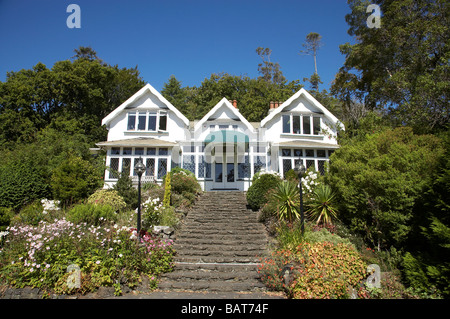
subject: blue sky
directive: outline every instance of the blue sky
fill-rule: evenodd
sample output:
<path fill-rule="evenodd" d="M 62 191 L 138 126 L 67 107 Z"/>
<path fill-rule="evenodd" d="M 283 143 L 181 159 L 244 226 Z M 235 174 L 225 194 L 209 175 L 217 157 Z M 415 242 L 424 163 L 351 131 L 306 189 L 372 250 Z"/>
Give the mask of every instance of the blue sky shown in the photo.
<path fill-rule="evenodd" d="M 101 0 L 0 0 L 0 81 L 5 81 L 7 71 L 17 71 L 31 68 L 40 61 L 50 69 L 56 61 L 68 59 L 74 55 L 73 50 L 81 46 L 91 46 L 105 62 L 122 67 L 133 67 L 137 65 L 143 79 L 160 91 L 172 74 L 182 82 L 182 86 L 198 86 L 213 73 L 226 72 L 235 75 L 247 75 L 253 78 L 258 76 L 257 65 L 261 61 L 255 51 L 257 47 L 269 47 L 272 51 L 271 61 L 279 63 L 284 75 L 289 81 L 310 76 L 314 71 L 313 57 L 298 55 L 307 33 L 316 32 L 322 35 L 323 45 L 318 54 L 318 72 L 323 82 L 322 88 L 328 89 L 345 58 L 339 52 L 339 44 L 355 41 L 347 34 L 348 26 L 345 21 L 345 14 L 350 13 L 346 0 L 278 0 L 274 1 L 258 0 L 167 0 L 149 1 L 129 0 L 125 1 Z M 67 27 L 67 6 L 73 2 L 81 7 L 81 29 L 71 29 Z"/>

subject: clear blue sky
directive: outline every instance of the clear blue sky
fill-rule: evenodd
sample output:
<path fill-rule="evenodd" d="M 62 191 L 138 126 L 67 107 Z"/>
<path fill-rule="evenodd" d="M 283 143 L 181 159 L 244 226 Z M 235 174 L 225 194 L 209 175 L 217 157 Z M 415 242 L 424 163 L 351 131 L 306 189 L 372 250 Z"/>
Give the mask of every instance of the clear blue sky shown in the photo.
<path fill-rule="evenodd" d="M 289 81 L 310 76 L 314 72 L 313 57 L 298 55 L 307 33 L 316 32 L 323 36 L 323 45 L 318 54 L 318 72 L 324 84 L 320 87 L 328 89 L 344 60 L 339 51 L 339 45 L 353 40 L 347 33 L 348 26 L 345 21 L 345 14 L 350 13 L 346 0 L 271 0 L 170 0 L 146 1 L 130 0 L 124 1 L 100 0 L 0 0 L 0 81 L 5 81 L 7 71 L 17 71 L 31 68 L 40 61 L 50 69 L 56 61 L 68 59 L 74 55 L 73 50 L 81 46 L 91 46 L 105 62 L 122 67 L 133 67 L 137 65 L 143 79 L 159 90 L 172 74 L 182 82 L 182 86 L 198 86 L 213 73 L 226 72 L 235 75 L 247 75 L 253 78 L 258 76 L 257 65 L 261 61 L 255 51 L 257 47 L 269 47 L 272 51 L 271 61 L 279 63 L 284 75 Z M 67 16 L 66 8 L 71 2 L 81 7 L 81 29 L 69 29 L 66 24 Z"/>

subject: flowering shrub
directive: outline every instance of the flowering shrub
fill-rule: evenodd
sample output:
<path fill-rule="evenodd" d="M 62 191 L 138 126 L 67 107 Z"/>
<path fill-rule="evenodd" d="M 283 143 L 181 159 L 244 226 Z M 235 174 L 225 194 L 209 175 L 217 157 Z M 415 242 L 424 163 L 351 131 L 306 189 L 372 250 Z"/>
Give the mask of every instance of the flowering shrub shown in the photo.
<path fill-rule="evenodd" d="M 59 211 L 60 209 L 59 204 L 60 206 L 60 201 L 56 200 L 41 199 L 41 203 L 43 207 L 43 214 L 46 215 L 50 212 L 53 211 Z"/>
<path fill-rule="evenodd" d="M 99 189 L 88 198 L 87 203 L 91 204 L 108 205 L 112 207 L 116 211 L 121 211 L 125 209 L 127 205 L 123 197 L 119 195 L 118 191 L 113 189 Z"/>
<path fill-rule="evenodd" d="M 163 206 L 163 202 L 161 202 L 159 198 L 155 198 L 149 197 L 142 205 L 142 225 L 144 229 L 148 229 L 153 226 L 157 225 L 161 225 L 160 224 L 162 218 Z"/>
<path fill-rule="evenodd" d="M 318 173 L 316 172 L 312 169 L 308 169 L 306 173 L 305 177 L 302 178 L 302 188 L 303 192 L 307 198 L 312 196 L 314 193 L 315 188 L 320 184 L 318 177 Z"/>
<path fill-rule="evenodd" d="M 84 293 L 95 290 L 99 286 L 115 286 L 118 293 L 122 284 L 134 287 L 139 283 L 141 275 L 145 275 L 156 278 L 161 272 L 171 271 L 173 257 L 172 241 L 166 241 L 154 238 L 147 233 L 143 233 L 141 245 L 137 243 L 135 230 L 126 226 L 120 227 L 116 224 L 112 227 L 90 226 L 85 223 L 75 224 L 65 219 L 60 219 L 50 223 L 42 221 L 38 226 L 20 225 L 9 227 L 5 243 L 0 254 L 0 280 L 15 287 L 23 287 L 27 286 L 36 287 L 48 292 L 63 293 Z M 67 284 L 71 273 L 67 272 L 69 265 L 77 265 L 80 270 L 80 286 L 75 286 Z"/>
<path fill-rule="evenodd" d="M 201 193 L 201 187 L 194 175 L 191 173 L 186 173 L 185 170 L 178 169 L 171 172 L 171 182 L 170 180 L 172 199 L 172 204 L 176 207 L 183 207 L 181 206 L 189 207 L 195 202 L 197 195 Z"/>
<path fill-rule="evenodd" d="M 327 242 L 320 242 L 312 244 L 304 242 L 294 250 L 280 250 L 273 253 L 271 258 L 264 259 L 259 269 L 263 282 L 269 287 L 276 290 L 285 290 L 289 296 L 298 299 L 321 298 L 344 298 L 348 297 L 347 292 L 348 287 L 354 287 L 364 278 L 366 271 L 366 266 L 354 249 L 344 243 L 334 244 Z M 292 280 L 286 284 L 283 269 L 290 271 Z"/>

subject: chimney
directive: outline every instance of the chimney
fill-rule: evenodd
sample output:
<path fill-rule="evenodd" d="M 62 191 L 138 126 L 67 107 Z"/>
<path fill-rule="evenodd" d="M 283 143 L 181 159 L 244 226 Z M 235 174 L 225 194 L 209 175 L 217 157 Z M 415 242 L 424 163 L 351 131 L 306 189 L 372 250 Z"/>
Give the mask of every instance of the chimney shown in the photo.
<path fill-rule="evenodd" d="M 274 109 L 274 103 L 272 100 L 270 103 L 270 110 Z"/>
<path fill-rule="evenodd" d="M 235 108 L 237 108 L 237 100 L 233 100 L 232 103 Z"/>

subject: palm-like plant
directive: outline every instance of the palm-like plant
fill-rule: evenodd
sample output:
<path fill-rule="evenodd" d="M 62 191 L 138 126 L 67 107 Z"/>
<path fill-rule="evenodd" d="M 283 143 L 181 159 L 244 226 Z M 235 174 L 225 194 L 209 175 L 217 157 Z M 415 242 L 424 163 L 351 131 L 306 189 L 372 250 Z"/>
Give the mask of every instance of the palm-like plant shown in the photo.
<path fill-rule="evenodd" d="M 315 220 L 317 225 L 321 223 L 328 224 L 332 224 L 333 220 L 337 219 L 337 212 L 334 201 L 335 195 L 332 191 L 330 187 L 322 184 L 317 187 L 314 191 L 311 201 L 307 205 L 308 209 L 306 213 L 310 219 Z"/>
<path fill-rule="evenodd" d="M 300 216 L 299 199 L 299 195 L 297 185 L 294 183 L 286 180 L 279 183 L 270 197 L 269 201 L 276 204 L 278 218 L 287 220 L 290 223 L 292 223 L 294 219 L 298 219 Z"/>

